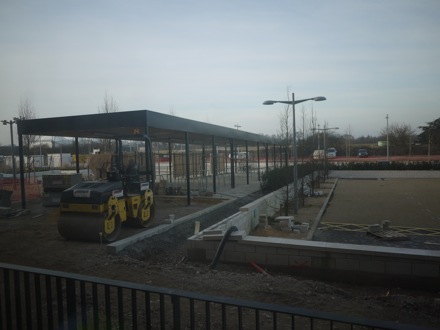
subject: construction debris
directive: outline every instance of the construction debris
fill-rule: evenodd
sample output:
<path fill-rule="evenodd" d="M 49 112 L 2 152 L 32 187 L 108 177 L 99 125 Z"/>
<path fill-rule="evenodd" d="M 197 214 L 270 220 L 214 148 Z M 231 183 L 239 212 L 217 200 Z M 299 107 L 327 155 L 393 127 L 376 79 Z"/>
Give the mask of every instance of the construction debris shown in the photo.
<path fill-rule="evenodd" d="M 409 237 L 397 231 L 391 229 L 390 222 L 389 220 L 385 220 L 381 222 L 383 223 L 382 224 L 378 224 L 368 225 L 367 235 L 368 234 L 369 234 L 373 235 L 378 238 L 389 241 L 394 241 L 409 240 Z"/>
<path fill-rule="evenodd" d="M 292 231 L 294 216 L 279 216 L 274 219 L 274 221 L 279 223 L 279 229 L 284 232 L 292 232 Z"/>
<path fill-rule="evenodd" d="M 18 217 L 22 215 L 30 213 L 30 210 L 26 209 L 14 209 L 10 207 L 0 207 L 0 217 L 3 218 Z"/>
<path fill-rule="evenodd" d="M 252 261 L 250 262 L 253 267 L 259 272 L 271 279 L 274 279 L 273 276 L 263 269 L 257 264 L 256 263 L 255 261 Z"/>

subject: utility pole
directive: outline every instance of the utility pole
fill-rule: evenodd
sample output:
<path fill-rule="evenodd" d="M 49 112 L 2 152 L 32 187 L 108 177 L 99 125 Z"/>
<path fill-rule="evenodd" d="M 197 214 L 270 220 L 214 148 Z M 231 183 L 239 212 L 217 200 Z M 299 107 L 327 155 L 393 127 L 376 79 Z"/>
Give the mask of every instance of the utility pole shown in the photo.
<path fill-rule="evenodd" d="M 386 118 L 387 123 L 387 127 L 386 131 L 387 135 L 387 161 L 389 161 L 389 131 L 388 120 L 389 118 L 388 113 L 385 118 Z"/>

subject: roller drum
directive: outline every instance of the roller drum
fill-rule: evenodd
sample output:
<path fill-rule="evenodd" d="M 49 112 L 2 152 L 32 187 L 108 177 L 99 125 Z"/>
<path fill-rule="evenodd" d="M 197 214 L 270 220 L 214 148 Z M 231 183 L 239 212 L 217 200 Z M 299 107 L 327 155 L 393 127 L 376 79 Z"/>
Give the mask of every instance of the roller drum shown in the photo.
<path fill-rule="evenodd" d="M 137 213 L 136 217 L 132 218 L 128 218 L 126 222 L 129 225 L 135 227 L 143 228 L 147 228 L 151 226 L 153 222 L 155 205 L 153 204 L 152 204 L 148 206 L 145 205 L 145 201 L 141 202 L 141 203 Z"/>
<path fill-rule="evenodd" d="M 105 232 L 105 219 L 107 214 L 94 215 L 86 214 L 70 214 L 61 214 L 58 221 L 58 231 L 64 238 L 69 239 L 86 241 L 111 242 L 117 238 L 121 230 L 121 221 L 119 215 L 115 215 L 115 225 L 112 232 Z"/>

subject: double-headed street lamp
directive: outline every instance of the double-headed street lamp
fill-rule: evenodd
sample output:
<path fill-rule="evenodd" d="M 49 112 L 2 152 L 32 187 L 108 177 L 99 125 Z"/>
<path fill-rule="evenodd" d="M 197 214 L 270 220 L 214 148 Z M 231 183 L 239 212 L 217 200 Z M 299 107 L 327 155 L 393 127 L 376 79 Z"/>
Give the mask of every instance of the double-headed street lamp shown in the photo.
<path fill-rule="evenodd" d="M 19 118 L 14 118 L 14 120 L 2 120 L 3 125 L 10 125 L 11 146 L 11 155 L 12 167 L 13 177 L 14 187 L 15 189 L 16 173 L 15 158 L 14 154 L 14 150 L 13 131 L 13 124 L 15 124 Z"/>
<path fill-rule="evenodd" d="M 387 146 L 387 162 L 389 162 L 389 118 L 388 113 L 385 118 L 386 118 L 387 125 L 386 128 L 386 134 L 387 142 L 386 140 Z"/>
<path fill-rule="evenodd" d="M 277 103 L 281 103 L 285 104 L 292 105 L 293 119 L 293 150 L 294 164 L 293 169 L 294 191 L 294 214 L 297 214 L 298 210 L 298 197 L 297 162 L 297 157 L 296 136 L 296 132 L 295 109 L 295 104 L 301 103 L 307 101 L 323 101 L 327 99 L 321 95 L 316 97 L 298 100 L 295 101 L 294 93 L 292 93 L 292 101 L 280 101 L 268 100 L 263 102 L 264 105 L 271 105 Z"/>
<path fill-rule="evenodd" d="M 315 131 L 315 130 L 319 132 L 319 131 L 323 131 L 323 139 L 324 147 L 323 145 L 324 151 L 324 182 L 327 175 L 327 158 L 326 139 L 326 131 L 333 130 L 337 130 L 340 128 L 338 127 L 326 127 L 324 124 L 324 128 L 319 128 L 319 124 L 318 127 L 318 128 L 313 130 Z M 319 135 L 318 137 L 318 146 L 319 144 Z M 319 150 L 319 147 L 318 148 Z"/>

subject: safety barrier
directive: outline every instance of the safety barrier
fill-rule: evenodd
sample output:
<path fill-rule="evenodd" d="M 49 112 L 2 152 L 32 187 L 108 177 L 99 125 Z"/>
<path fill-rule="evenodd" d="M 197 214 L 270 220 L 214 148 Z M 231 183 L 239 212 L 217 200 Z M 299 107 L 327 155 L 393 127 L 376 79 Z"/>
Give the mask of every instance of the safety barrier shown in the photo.
<path fill-rule="evenodd" d="M 407 326 L 390 322 L 364 319 L 305 309 L 207 295 L 172 289 L 161 288 L 153 286 L 68 273 L 0 263 L 0 329 L 178 329 L 313 329 L 421 329 L 421 327 Z"/>
<path fill-rule="evenodd" d="M 11 200 L 16 202 L 21 200 L 21 180 L 18 178 L 15 179 L 11 178 L 2 178 L 1 183 L 2 189 L 12 192 Z M 40 200 L 42 195 L 42 186 L 40 182 L 35 178 L 25 179 L 24 183 L 26 192 L 26 200 Z"/>

